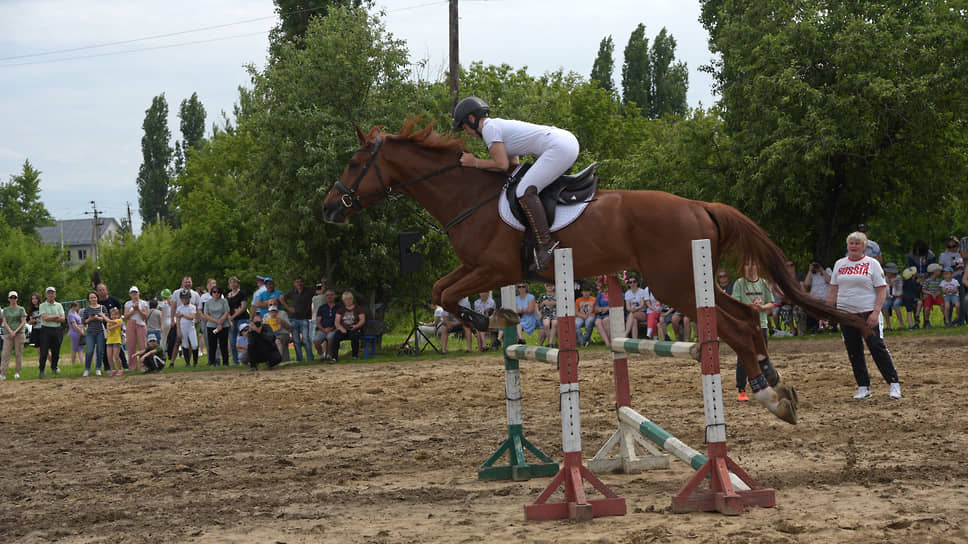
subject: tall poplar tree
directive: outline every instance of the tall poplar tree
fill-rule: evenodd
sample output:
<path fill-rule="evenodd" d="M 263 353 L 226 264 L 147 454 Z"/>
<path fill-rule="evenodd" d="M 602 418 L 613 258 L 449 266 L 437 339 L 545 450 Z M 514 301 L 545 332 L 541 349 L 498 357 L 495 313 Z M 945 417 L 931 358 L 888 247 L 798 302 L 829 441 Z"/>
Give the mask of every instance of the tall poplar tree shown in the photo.
<path fill-rule="evenodd" d="M 667 114 L 686 114 L 688 107 L 686 97 L 688 85 L 688 69 L 684 62 L 675 62 L 676 41 L 672 35 L 668 33 L 663 27 L 653 41 L 649 56 L 650 69 L 652 76 L 652 84 L 649 99 L 649 117 L 655 119 Z"/>
<path fill-rule="evenodd" d="M 154 224 L 159 217 L 166 221 L 170 220 L 169 203 L 170 203 L 169 184 L 173 151 L 170 145 L 171 134 L 168 125 L 168 106 L 164 93 L 153 98 L 151 106 L 147 109 L 143 125 L 144 135 L 142 139 L 142 147 L 143 161 L 139 169 L 137 180 L 140 213 L 144 224 Z"/>
<path fill-rule="evenodd" d="M 591 80 L 597 82 L 600 87 L 605 90 L 610 92 L 615 90 L 613 78 L 614 62 L 613 58 L 614 50 L 614 44 L 611 35 L 601 40 L 598 54 L 595 60 L 590 76 Z"/>
<path fill-rule="evenodd" d="M 646 113 L 649 107 L 649 100 L 652 84 L 652 75 L 650 70 L 648 40 L 645 36 L 645 25 L 640 23 L 631 34 L 624 51 L 624 60 L 622 73 L 623 106 L 633 102 Z"/>

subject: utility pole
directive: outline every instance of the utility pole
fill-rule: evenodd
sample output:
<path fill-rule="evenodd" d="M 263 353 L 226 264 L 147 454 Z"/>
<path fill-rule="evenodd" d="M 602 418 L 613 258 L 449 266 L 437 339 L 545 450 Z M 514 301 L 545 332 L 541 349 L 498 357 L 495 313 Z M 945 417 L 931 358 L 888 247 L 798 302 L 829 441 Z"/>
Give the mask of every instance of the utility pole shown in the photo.
<path fill-rule="evenodd" d="M 93 199 L 90 203 L 92 206 L 93 212 L 83 212 L 86 214 L 93 214 L 92 231 L 92 240 L 91 247 L 93 254 L 94 262 L 97 268 L 98 262 L 98 250 L 97 250 L 99 238 L 99 212 Z"/>
<path fill-rule="evenodd" d="M 459 80 L 460 71 L 459 48 L 459 29 L 458 6 L 458 0 L 449 0 L 449 84 L 451 99 L 451 111 L 453 111 L 460 97 Z"/>

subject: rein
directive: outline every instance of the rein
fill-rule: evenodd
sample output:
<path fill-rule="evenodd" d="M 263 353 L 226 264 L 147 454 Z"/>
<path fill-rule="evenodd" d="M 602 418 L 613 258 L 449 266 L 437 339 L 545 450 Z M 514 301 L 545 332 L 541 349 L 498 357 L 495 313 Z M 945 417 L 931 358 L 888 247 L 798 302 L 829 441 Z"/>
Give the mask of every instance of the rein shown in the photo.
<path fill-rule="evenodd" d="M 460 154 L 456 162 L 445 165 L 430 172 L 395 186 L 391 186 L 384 182 L 382 174 L 375 160 L 384 140 L 383 137 L 378 137 L 372 149 L 360 148 L 357 152 L 365 150 L 369 152 L 370 156 L 359 174 L 354 181 L 352 187 L 347 187 L 339 181 L 333 186 L 343 194 L 340 202 L 347 208 L 353 208 L 359 210 L 363 208 L 361 200 L 373 196 L 383 194 L 389 198 L 395 189 L 399 192 L 400 188 L 425 180 L 461 166 L 459 160 Z M 495 193 L 484 200 L 462 212 L 445 225 L 442 232 L 446 233 L 452 228 L 473 214 L 487 203 L 496 198 L 505 190 L 506 184 Z M 382 190 L 360 195 L 356 193 L 358 188 L 371 166 L 373 167 Z"/>

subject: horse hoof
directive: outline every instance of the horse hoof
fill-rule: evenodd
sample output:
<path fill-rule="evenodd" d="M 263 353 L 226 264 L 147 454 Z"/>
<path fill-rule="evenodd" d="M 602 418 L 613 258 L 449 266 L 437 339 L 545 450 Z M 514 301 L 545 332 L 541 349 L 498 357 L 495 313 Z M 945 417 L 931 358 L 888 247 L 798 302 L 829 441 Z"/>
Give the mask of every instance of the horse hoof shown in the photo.
<path fill-rule="evenodd" d="M 796 408 L 789 399 L 784 398 L 779 400 L 777 411 L 773 413 L 782 420 L 788 423 L 795 425 L 797 424 L 797 417 Z"/>
<path fill-rule="evenodd" d="M 785 385 L 778 385 L 775 389 L 779 398 L 789 400 L 794 412 L 798 409 L 799 404 L 797 394 L 793 386 Z"/>

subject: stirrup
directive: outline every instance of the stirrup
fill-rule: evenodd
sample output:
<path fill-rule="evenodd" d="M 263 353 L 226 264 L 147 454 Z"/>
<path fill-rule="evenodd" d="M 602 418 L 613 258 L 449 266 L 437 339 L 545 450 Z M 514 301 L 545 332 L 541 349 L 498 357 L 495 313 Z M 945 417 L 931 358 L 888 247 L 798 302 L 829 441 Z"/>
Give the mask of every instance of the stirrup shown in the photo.
<path fill-rule="evenodd" d="M 560 241 L 554 241 L 548 249 L 540 249 L 536 248 L 534 252 L 534 271 L 541 271 L 546 269 L 546 267 L 542 265 L 541 260 L 542 254 L 546 254 L 550 256 L 552 260 L 551 264 L 553 265 L 553 260 L 554 250 L 560 245 Z"/>

